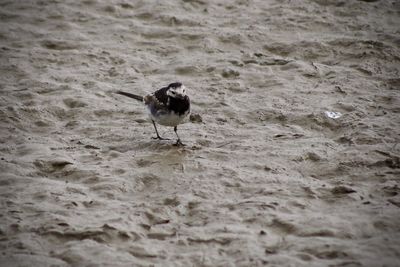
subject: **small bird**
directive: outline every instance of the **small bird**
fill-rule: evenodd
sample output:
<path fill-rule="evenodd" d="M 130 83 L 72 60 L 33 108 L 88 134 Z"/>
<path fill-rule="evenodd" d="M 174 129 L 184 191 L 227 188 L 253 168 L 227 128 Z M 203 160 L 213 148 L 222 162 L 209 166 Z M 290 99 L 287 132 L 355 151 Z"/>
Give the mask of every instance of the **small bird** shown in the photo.
<path fill-rule="evenodd" d="M 161 125 L 174 127 L 174 131 L 177 137 L 176 145 L 183 145 L 177 132 L 177 126 L 182 123 L 185 118 L 190 114 L 190 100 L 186 93 L 186 88 L 181 82 L 175 82 L 152 93 L 143 97 L 135 94 L 121 91 L 117 91 L 116 93 L 122 95 L 135 99 L 144 103 L 149 113 L 149 116 L 152 122 L 157 136 L 153 139 L 167 140 L 169 139 L 163 138 L 159 135 L 156 125 L 156 123 Z"/>

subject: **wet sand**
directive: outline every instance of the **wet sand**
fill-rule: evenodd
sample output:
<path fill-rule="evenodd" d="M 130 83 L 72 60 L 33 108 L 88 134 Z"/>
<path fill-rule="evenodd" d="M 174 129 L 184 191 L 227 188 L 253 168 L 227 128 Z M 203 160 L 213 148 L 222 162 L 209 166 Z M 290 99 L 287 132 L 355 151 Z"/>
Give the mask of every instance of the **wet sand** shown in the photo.
<path fill-rule="evenodd" d="M 396 1 L 332 1 L 328 0 L 290 1 L 255 0 L 113 1 L 86 0 L 82 1 L 0 1 L 0 172 L 0 266 L 400 266 L 400 261 L 400 77 L 400 4 Z M 155 133 L 143 107 L 138 102 L 113 93 L 118 90 L 146 94 L 176 81 L 182 81 L 188 88 L 192 103 L 192 113 L 199 115 L 202 121 L 189 122 L 178 127 L 185 148 L 173 146 L 175 136 L 172 128 L 159 127 L 160 133 L 172 141 L 151 140 Z"/>

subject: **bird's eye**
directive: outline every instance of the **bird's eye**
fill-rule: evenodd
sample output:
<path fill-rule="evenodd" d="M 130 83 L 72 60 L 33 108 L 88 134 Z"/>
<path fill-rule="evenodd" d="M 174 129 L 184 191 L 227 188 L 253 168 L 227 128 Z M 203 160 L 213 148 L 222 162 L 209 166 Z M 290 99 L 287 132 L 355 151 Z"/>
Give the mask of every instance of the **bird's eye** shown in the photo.
<path fill-rule="evenodd" d="M 173 94 L 177 93 L 175 91 L 171 91 L 172 95 Z"/>

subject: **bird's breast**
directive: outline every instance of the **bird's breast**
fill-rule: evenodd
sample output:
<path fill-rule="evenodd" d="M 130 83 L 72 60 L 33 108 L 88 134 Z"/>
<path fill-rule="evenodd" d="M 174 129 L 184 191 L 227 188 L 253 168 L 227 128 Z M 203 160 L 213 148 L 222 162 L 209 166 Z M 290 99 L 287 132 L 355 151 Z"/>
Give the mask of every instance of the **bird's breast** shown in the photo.
<path fill-rule="evenodd" d="M 150 118 L 156 122 L 161 125 L 174 127 L 182 123 L 185 119 L 189 113 L 189 110 L 188 112 L 181 115 L 172 111 L 168 112 L 164 111 L 159 111 L 155 113 L 150 110 L 149 109 L 149 114 Z"/>

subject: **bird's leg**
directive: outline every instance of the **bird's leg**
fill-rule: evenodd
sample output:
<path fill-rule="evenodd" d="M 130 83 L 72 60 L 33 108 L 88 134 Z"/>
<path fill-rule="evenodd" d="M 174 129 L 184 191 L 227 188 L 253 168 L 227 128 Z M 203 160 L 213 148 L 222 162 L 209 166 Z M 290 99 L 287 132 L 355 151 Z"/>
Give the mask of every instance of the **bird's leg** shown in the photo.
<path fill-rule="evenodd" d="M 154 139 L 164 140 L 168 140 L 170 139 L 164 138 L 162 138 L 159 134 L 155 123 L 153 119 L 152 121 L 153 125 L 155 129 L 157 137 L 151 137 Z"/>
<path fill-rule="evenodd" d="M 179 136 L 177 132 L 177 126 L 175 126 L 174 129 L 174 131 L 178 139 L 177 140 L 175 145 L 178 146 L 184 146 L 184 145 L 181 141 Z"/>

